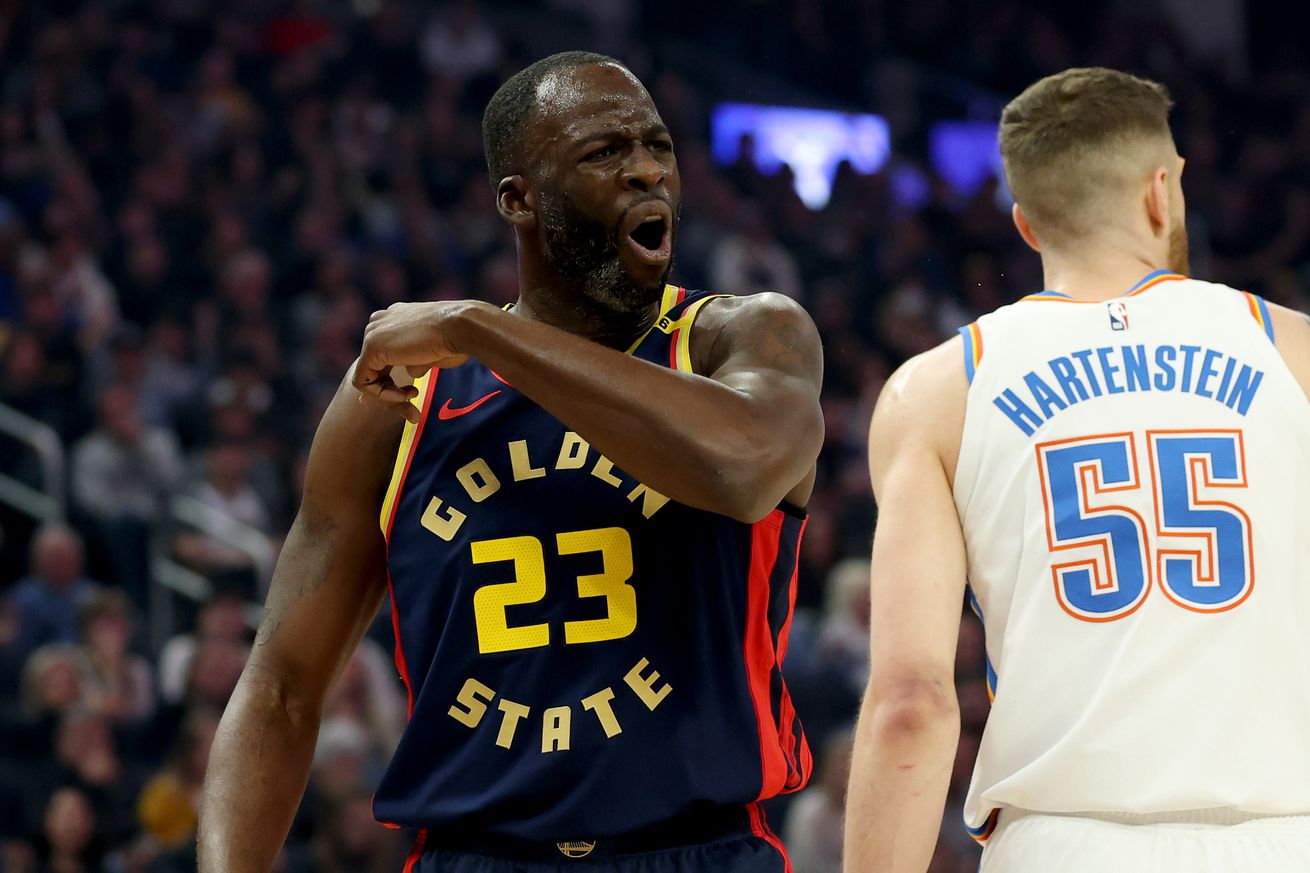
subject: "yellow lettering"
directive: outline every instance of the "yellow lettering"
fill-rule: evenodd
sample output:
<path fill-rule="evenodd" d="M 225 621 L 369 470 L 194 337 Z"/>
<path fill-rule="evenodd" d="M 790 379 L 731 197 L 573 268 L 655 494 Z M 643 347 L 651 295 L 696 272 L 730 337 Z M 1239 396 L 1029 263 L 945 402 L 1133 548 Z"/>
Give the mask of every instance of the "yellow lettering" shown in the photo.
<path fill-rule="evenodd" d="M 476 503 L 480 503 L 500 489 L 500 482 L 484 459 L 478 458 L 459 469 L 455 475 L 472 500 Z"/>
<path fill-rule="evenodd" d="M 545 469 L 540 467 L 532 467 L 526 440 L 518 440 L 509 443 L 508 447 L 515 482 L 544 477 L 546 473 Z"/>
<path fill-rule="evenodd" d="M 624 677 L 625 681 L 652 712 L 668 694 L 671 690 L 671 686 L 666 683 L 657 691 L 654 686 L 660 679 L 660 674 L 652 669 L 649 676 L 641 676 L 642 672 L 650 665 L 646 658 L 642 658 Z"/>
<path fill-rule="evenodd" d="M 500 562 L 513 562 L 514 580 L 482 586 L 474 594 L 473 600 L 475 621 L 480 653 L 484 654 L 545 646 L 549 644 L 550 636 L 549 624 L 543 623 L 510 627 L 508 623 L 507 606 L 539 602 L 546 594 L 545 563 L 540 541 L 533 537 L 523 536 L 492 540 L 470 542 L 472 562 L 477 565 Z"/>
<path fill-rule="evenodd" d="M 457 696 L 457 703 L 463 705 L 463 709 L 456 705 L 451 706 L 448 713 L 452 718 L 470 728 L 474 728 L 480 723 L 487 709 L 487 703 L 495 697 L 495 692 L 484 684 L 473 678 L 469 678 L 466 682 Z"/>
<path fill-rule="evenodd" d="M 585 698 L 581 702 L 584 709 L 595 713 L 604 731 L 607 738 L 611 738 L 622 732 L 621 728 L 610 704 L 615 695 L 611 687 L 607 687 Z"/>
<path fill-rule="evenodd" d="M 426 529 L 447 542 L 451 541 L 468 516 L 452 507 L 447 508 L 444 518 L 440 511 L 443 504 L 440 498 L 433 496 L 430 501 L 421 518 L 421 525 Z"/>
<path fill-rule="evenodd" d="M 616 488 L 622 484 L 620 480 L 612 475 L 613 465 L 611 461 L 602 454 L 590 473 L 597 478 Z"/>
<path fill-rule="evenodd" d="M 645 518 L 649 519 L 668 502 L 668 498 L 645 485 L 639 483 L 635 489 L 626 496 L 630 502 L 636 502 L 638 497 L 642 497 L 642 513 Z"/>
<path fill-rule="evenodd" d="M 567 706 L 560 706 L 546 709 L 543 716 L 543 729 L 541 749 L 543 753 L 569 749 L 570 745 L 571 717 L 571 709 Z"/>
<path fill-rule="evenodd" d="M 511 747 L 518 724 L 521 720 L 529 715 L 531 709 L 525 705 L 502 698 L 498 705 L 499 710 L 504 714 L 495 744 L 507 750 Z"/>
<path fill-rule="evenodd" d="M 556 470 L 580 469 L 584 466 L 589 450 L 589 443 L 570 430 L 564 434 L 562 446 L 555 466 Z"/>
<path fill-rule="evenodd" d="M 565 641 L 569 644 L 598 642 L 626 637 L 637 627 L 637 603 L 636 592 L 629 582 L 634 570 L 630 535 L 622 528 L 601 529 L 557 534 L 557 548 L 561 555 L 600 552 L 602 557 L 602 573 L 581 575 L 576 579 L 579 597 L 605 597 L 607 614 L 604 618 L 569 621 L 565 622 Z"/>

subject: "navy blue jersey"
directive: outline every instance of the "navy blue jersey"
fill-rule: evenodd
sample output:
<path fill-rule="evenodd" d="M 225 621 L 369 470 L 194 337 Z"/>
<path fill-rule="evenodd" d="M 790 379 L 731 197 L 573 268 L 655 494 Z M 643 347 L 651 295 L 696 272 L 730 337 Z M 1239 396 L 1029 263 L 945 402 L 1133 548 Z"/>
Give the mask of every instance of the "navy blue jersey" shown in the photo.
<path fill-rule="evenodd" d="M 754 525 L 676 503 L 633 479 L 566 426 L 483 365 L 473 360 L 461 368 L 433 372 L 419 382 L 422 420 L 406 426 L 383 512 L 395 629 L 397 665 L 409 691 L 410 721 L 374 799 L 380 821 L 421 829 L 452 826 L 539 842 L 604 837 L 637 830 L 708 804 L 742 804 L 801 788 L 812 770 L 810 752 L 780 673 L 795 596 L 798 551 L 805 515 L 781 507 Z M 714 296 L 668 286 L 660 319 L 629 353 L 664 366 L 690 371 L 690 331 L 696 312 Z"/>

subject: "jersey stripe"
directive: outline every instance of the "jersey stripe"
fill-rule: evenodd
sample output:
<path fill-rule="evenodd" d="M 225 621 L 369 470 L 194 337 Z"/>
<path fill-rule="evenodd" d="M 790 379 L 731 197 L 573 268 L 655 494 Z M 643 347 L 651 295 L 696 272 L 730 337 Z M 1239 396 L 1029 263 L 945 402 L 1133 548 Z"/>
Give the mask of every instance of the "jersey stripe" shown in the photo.
<path fill-rule="evenodd" d="M 1000 808 L 994 808 L 982 826 L 977 828 L 973 828 L 966 826 L 967 831 L 973 839 L 980 843 L 985 843 L 994 831 L 999 817 Z"/>
<path fill-rule="evenodd" d="M 784 873 L 793 873 L 793 868 L 791 860 L 782 842 L 769 827 L 763 810 L 758 803 L 748 804 L 748 812 L 752 833 L 772 846 L 782 857 L 784 864 Z"/>
<path fill-rule="evenodd" d="M 425 829 L 419 831 L 414 844 L 408 856 L 405 864 L 401 873 L 413 873 L 422 855 L 427 836 L 427 830 Z"/>
<path fill-rule="evenodd" d="M 401 488 L 406 477 L 425 422 L 439 371 L 434 369 L 430 373 L 420 377 L 414 383 L 420 392 L 411 402 L 421 410 L 420 422 L 416 423 L 406 421 L 397 453 L 390 482 L 382 504 L 379 519 L 380 526 L 385 536 L 389 539 L 396 506 Z"/>
<path fill-rule="evenodd" d="M 770 797 L 778 793 L 786 783 L 788 765 L 778 740 L 779 728 L 774 718 L 772 702 L 772 676 L 777 663 L 767 618 L 769 609 L 769 581 L 777 561 L 782 528 L 775 513 L 754 524 L 751 530 L 751 555 L 748 579 L 748 600 L 743 654 L 751 696 L 756 712 L 762 766 L 761 789 L 757 799 Z"/>
<path fill-rule="evenodd" d="M 966 595 L 970 607 L 983 625 L 984 634 L 985 676 L 989 702 L 994 702 L 997 684 L 997 675 L 990 660 L 985 648 L 986 626 L 984 616 L 976 596 L 971 587 L 966 586 Z"/>
<path fill-rule="evenodd" d="M 1265 332 L 1271 342 L 1275 341 L 1274 329 L 1266 302 L 1261 296 L 1244 291 L 1252 316 Z"/>
<path fill-rule="evenodd" d="M 977 367 L 981 362 L 983 351 L 983 346 L 981 332 L 977 322 L 957 328 L 964 341 L 964 362 L 967 381 L 971 384 Z"/>
<path fill-rule="evenodd" d="M 1166 282 L 1186 279 L 1186 276 L 1165 270 L 1158 270 L 1150 273 L 1124 294 L 1119 296 L 1095 300 L 1075 299 L 1061 293 L 1052 291 L 1045 291 L 1020 298 L 1021 301 L 1034 302 L 1048 302 L 1082 304 L 1104 303 L 1111 300 L 1139 295 L 1148 290 Z"/>
<path fill-rule="evenodd" d="M 381 517 L 384 536 L 387 543 L 388 593 L 390 601 L 394 643 L 394 660 L 407 694 L 407 717 L 412 717 L 414 705 L 414 694 L 403 646 L 400 617 L 395 595 L 395 588 L 390 575 L 390 540 L 401 493 L 428 417 L 440 370 L 435 369 L 415 382 L 421 393 L 414 399 L 419 402 L 421 413 L 418 423 L 406 422 L 392 478 L 383 506 Z"/>
<path fill-rule="evenodd" d="M 635 340 L 627 350 L 626 354 L 632 355 L 641 345 L 655 328 L 660 326 L 664 317 L 671 310 L 685 299 L 687 293 L 686 288 L 665 284 L 660 306 L 660 315 L 651 326 L 639 337 Z"/>
<path fill-rule="evenodd" d="M 670 346 L 670 367 L 688 373 L 693 373 L 690 351 L 691 328 L 702 307 L 710 301 L 727 295 L 709 295 L 696 301 L 687 307 L 672 326 L 672 340 Z"/>

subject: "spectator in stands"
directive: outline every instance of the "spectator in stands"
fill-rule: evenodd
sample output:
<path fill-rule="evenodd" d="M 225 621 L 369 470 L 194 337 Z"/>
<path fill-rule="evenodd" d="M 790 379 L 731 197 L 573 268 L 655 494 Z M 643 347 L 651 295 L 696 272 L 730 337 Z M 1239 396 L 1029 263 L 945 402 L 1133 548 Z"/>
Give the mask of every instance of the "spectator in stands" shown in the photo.
<path fill-rule="evenodd" d="M 81 663 L 80 652 L 74 645 L 52 644 L 37 649 L 28 659 L 25 667 L 22 686 L 23 711 L 30 717 L 36 719 L 50 719 L 54 724 L 62 716 L 82 704 L 84 699 L 81 677 Z"/>
<path fill-rule="evenodd" d="M 140 784 L 124 765 L 118 753 L 108 718 L 85 709 L 71 711 L 60 720 L 56 738 L 53 759 L 44 763 L 43 772 L 33 780 L 29 790 L 37 791 L 40 797 L 47 797 L 60 786 L 77 786 L 91 803 L 108 845 L 118 845 L 130 839 L 137 831 L 133 806 Z"/>
<path fill-rule="evenodd" d="M 95 584 L 84 576 L 84 550 L 81 537 L 71 528 L 61 523 L 48 523 L 39 528 L 33 538 L 30 553 L 30 575 L 17 583 L 9 593 L 8 601 L 17 614 L 18 628 L 13 650 L 20 659 L 41 646 L 52 643 L 75 643 L 78 638 L 78 611 L 95 590 Z"/>
<path fill-rule="evenodd" d="M 210 749 L 218 721 L 216 713 L 208 708 L 198 708 L 191 711 L 184 720 L 166 766 L 145 784 L 137 804 L 137 812 L 142 828 L 166 850 L 177 848 L 192 840 L 198 820 L 200 797 Z"/>
<path fill-rule="evenodd" d="M 389 666 L 387 656 L 375 641 L 365 638 L 342 672 L 326 703 L 322 729 L 323 734 L 363 737 L 362 747 L 369 769 L 379 772 L 394 751 L 404 727 L 405 717 L 405 703 L 393 679 L 394 668 Z"/>
<path fill-rule="evenodd" d="M 371 812 L 371 789 L 356 784 L 337 795 L 326 797 L 319 828 L 312 844 L 311 857 L 313 873 L 389 873 L 397 868 L 403 854 L 403 843 L 397 839 L 398 832 L 378 827 Z"/>
<path fill-rule="evenodd" d="M 213 640 L 244 646 L 249 644 L 252 635 L 245 615 L 245 602 L 236 591 L 220 590 L 199 609 L 194 633 L 178 634 L 166 642 L 159 654 L 159 688 L 162 699 L 169 704 L 181 702 L 186 694 L 189 679 L 198 648 L 206 641 Z"/>
<path fill-rule="evenodd" d="M 833 670 L 853 689 L 863 689 L 868 678 L 870 637 L 869 620 L 869 560 L 852 558 L 841 561 L 832 568 L 827 580 L 824 617 L 819 639 L 820 659 Z"/>
<path fill-rule="evenodd" d="M 794 873 L 841 873 L 844 814 L 847 782 L 849 775 L 853 737 L 850 728 L 835 733 L 826 741 L 819 757 L 816 780 L 795 801 L 788 811 L 783 837 L 791 857 Z"/>
<path fill-rule="evenodd" d="M 0 599 L 0 712 L 5 708 L 5 702 L 16 697 L 20 682 L 24 662 L 18 651 L 17 643 L 20 635 L 19 615 L 12 602 L 6 599 Z"/>
<path fill-rule="evenodd" d="M 138 606 L 146 607 L 150 526 L 160 518 L 163 502 L 179 483 L 182 469 L 178 442 L 170 431 L 145 425 L 140 419 L 137 393 L 124 383 L 106 388 L 99 397 L 97 428 L 72 448 L 72 489 L 76 508 L 87 516 L 99 546 L 105 551 L 116 582 L 130 592 Z"/>
<path fill-rule="evenodd" d="M 40 860 L 37 870 L 41 873 L 99 873 L 104 869 L 101 864 L 103 846 L 94 809 L 86 794 L 79 788 L 68 786 L 55 790 L 46 805 L 38 844 Z"/>
<path fill-rule="evenodd" d="M 482 16 L 474 0 L 452 0 L 440 8 L 423 30 L 420 43 L 423 63 L 429 72 L 446 77 L 466 79 L 493 71 L 502 59 L 503 49 L 499 35 Z"/>
<path fill-rule="evenodd" d="M 132 611 L 127 598 L 121 591 L 108 589 L 94 593 L 81 609 L 83 689 L 86 705 L 115 721 L 139 722 L 149 718 L 155 709 L 154 677 L 150 662 L 128 650 L 133 632 Z"/>
<path fill-rule="evenodd" d="M 217 533 L 189 532 L 180 533 L 174 545 L 178 557 L 186 563 L 211 576 L 234 570 L 249 570 L 263 581 L 271 570 L 267 565 L 269 544 L 264 535 L 270 526 L 270 512 L 250 480 L 253 458 L 246 444 L 224 441 L 211 446 L 205 454 L 204 477 L 187 488 L 190 495 L 212 510 L 212 524 Z M 251 551 L 259 551 L 262 557 L 258 561 Z M 236 543 L 248 543 L 248 548 L 239 547 Z"/>
<path fill-rule="evenodd" d="M 758 209 L 747 205 L 740 210 L 738 231 L 723 238 L 711 254 L 709 279 L 712 287 L 726 292 L 743 294 L 774 290 L 798 298 L 804 293 L 804 286 L 795 257 L 773 237 Z"/>
<path fill-rule="evenodd" d="M 249 645 L 242 640 L 207 638 L 199 641 L 190 668 L 185 699 L 188 705 L 193 707 L 197 705 L 221 712 L 236 686 L 250 651 Z"/>

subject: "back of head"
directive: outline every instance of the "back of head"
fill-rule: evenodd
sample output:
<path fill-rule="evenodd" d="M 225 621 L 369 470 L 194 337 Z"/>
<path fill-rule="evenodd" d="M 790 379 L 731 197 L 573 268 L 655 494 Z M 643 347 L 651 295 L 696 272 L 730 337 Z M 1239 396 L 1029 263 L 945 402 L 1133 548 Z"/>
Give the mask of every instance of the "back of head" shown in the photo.
<path fill-rule="evenodd" d="M 1106 68 L 1075 68 L 1038 80 L 1004 108 L 1000 126 L 1000 148 L 1011 193 L 1042 245 L 1058 245 L 1085 238 L 1102 228 L 1125 224 L 1132 197 L 1139 193 L 1156 167 L 1164 165 L 1176 155 L 1167 119 L 1172 102 L 1163 85 Z"/>

